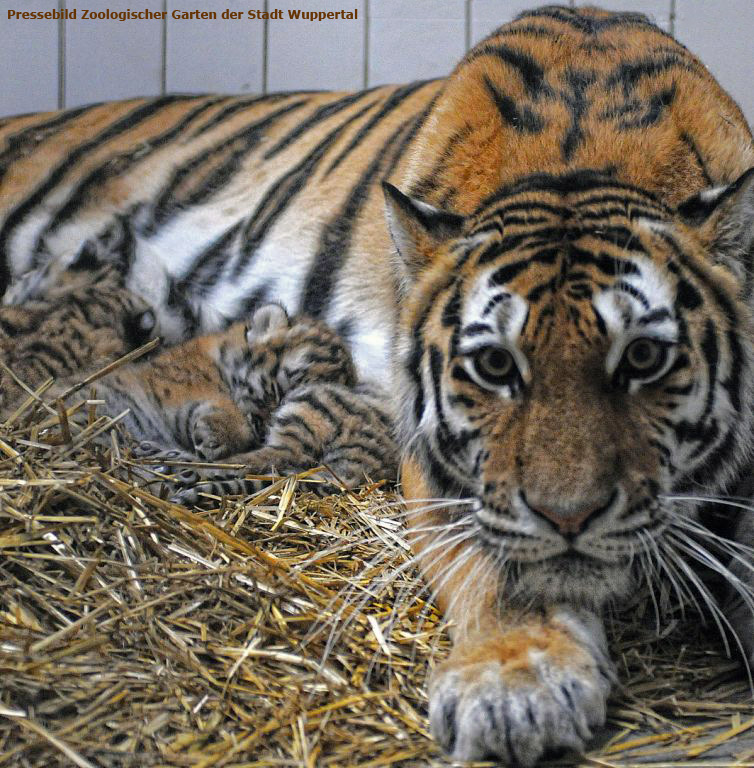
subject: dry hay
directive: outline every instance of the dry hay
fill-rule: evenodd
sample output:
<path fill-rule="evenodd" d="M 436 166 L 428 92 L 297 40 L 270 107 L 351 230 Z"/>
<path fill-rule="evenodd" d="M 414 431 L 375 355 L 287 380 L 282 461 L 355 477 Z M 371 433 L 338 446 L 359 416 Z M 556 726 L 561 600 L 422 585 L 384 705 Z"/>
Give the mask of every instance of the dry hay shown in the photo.
<path fill-rule="evenodd" d="M 444 656 L 448 642 L 437 613 L 424 599 L 417 573 L 405 565 L 408 555 L 394 497 L 377 487 L 320 500 L 308 490 L 306 476 L 277 480 L 253 499 L 218 501 L 210 511 L 191 511 L 159 498 L 160 482 L 133 459 L 111 420 L 91 410 L 90 426 L 80 433 L 56 406 L 32 407 L 34 396 L 0 428 L 0 766 L 447 766 L 427 732 L 425 681 L 434 658 Z M 740 665 L 721 656 L 715 630 L 673 615 L 662 622 L 661 638 L 657 639 L 650 601 L 642 596 L 626 617 L 614 620 L 614 650 L 624 682 L 610 709 L 610 734 L 582 760 L 588 766 L 629 766 L 648 760 L 659 765 L 754 765 L 754 710 Z M 104 447 L 91 439 L 109 435 Z M 333 649 L 321 664 L 329 641 Z"/>

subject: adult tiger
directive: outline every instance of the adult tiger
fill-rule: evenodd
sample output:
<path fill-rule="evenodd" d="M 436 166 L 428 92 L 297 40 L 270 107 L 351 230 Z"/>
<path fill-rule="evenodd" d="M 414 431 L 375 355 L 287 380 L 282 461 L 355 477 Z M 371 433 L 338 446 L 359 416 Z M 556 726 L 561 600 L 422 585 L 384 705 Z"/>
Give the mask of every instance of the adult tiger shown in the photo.
<path fill-rule="evenodd" d="M 680 513 L 666 494 L 689 488 L 721 493 L 739 477 L 751 453 L 753 361 L 750 262 L 754 229 L 754 151 L 747 121 L 698 60 L 640 15 L 548 6 L 523 15 L 478 44 L 445 80 L 345 94 L 300 93 L 228 98 L 169 97 L 18 118 L 2 124 L 4 218 L 0 233 L 5 280 L 38 291 L 55 268 L 18 282 L 23 272 L 47 264 L 91 261 L 116 254 L 132 288 L 161 309 L 162 330 L 175 338 L 222 325 L 270 297 L 329 321 L 349 338 L 362 375 L 391 379 L 402 396 L 403 490 L 408 499 L 435 497 L 470 500 L 415 512 L 413 543 L 440 604 L 454 625 L 454 649 L 430 685 L 430 718 L 436 738 L 458 758 L 493 756 L 529 765 L 550 748 L 581 747 L 603 716 L 613 674 L 598 614 L 606 600 L 621 601 L 648 565 L 647 573 L 703 588 L 687 562 L 695 556 L 725 573 L 740 598 L 730 613 L 751 656 L 750 550 L 731 544 L 733 573 L 693 539 L 698 514 L 694 506 Z M 386 177 L 404 191 L 387 184 L 389 228 L 383 224 L 381 181 Z"/>

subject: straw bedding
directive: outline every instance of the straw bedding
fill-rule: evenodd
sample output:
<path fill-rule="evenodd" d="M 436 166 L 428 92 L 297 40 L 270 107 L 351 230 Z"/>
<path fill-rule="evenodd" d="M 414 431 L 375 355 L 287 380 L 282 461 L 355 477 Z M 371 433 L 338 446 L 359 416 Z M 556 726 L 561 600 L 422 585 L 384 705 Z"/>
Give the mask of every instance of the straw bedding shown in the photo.
<path fill-rule="evenodd" d="M 448 637 L 411 564 L 394 495 L 379 486 L 319 499 L 306 476 L 278 479 L 255 498 L 212 500 L 207 510 L 189 510 L 160 498 L 161 477 L 133 459 L 115 419 L 99 415 L 90 403 L 90 425 L 80 433 L 54 404 L 41 407 L 32 395 L 0 430 L 0 766 L 447 766 L 427 732 L 425 683 L 429 668 L 447 652 Z M 754 765 L 754 710 L 742 666 L 724 657 L 715 629 L 679 613 L 663 617 L 658 632 L 651 601 L 641 594 L 625 614 L 612 619 L 613 650 L 624 682 L 610 709 L 608 732 L 586 757 L 560 757 L 563 765 L 627 766 L 650 762 L 660 765 Z"/>

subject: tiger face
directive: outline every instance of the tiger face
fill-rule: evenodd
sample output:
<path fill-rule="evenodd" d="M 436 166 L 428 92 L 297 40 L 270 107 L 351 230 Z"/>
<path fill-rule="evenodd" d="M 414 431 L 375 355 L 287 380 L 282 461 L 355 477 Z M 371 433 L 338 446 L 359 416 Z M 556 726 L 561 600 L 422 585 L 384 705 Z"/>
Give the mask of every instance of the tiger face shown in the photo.
<path fill-rule="evenodd" d="M 637 554 L 659 541 L 674 512 L 664 496 L 687 488 L 721 490 L 748 456 L 744 443 L 751 429 L 752 327 L 747 269 L 754 176 L 749 172 L 728 188 L 704 192 L 673 210 L 645 192 L 594 172 L 536 177 L 499 192 L 466 217 L 437 209 L 386 186 L 390 227 L 399 255 L 404 297 L 396 364 L 404 392 L 403 439 L 411 448 L 406 461 L 421 468 L 423 491 L 416 494 L 404 483 L 405 494 L 473 499 L 471 507 L 451 507 L 445 516 L 449 524 L 465 516 L 474 530 L 474 542 L 495 562 L 508 603 L 568 604 L 597 610 L 606 600 L 622 598 L 634 584 Z"/>

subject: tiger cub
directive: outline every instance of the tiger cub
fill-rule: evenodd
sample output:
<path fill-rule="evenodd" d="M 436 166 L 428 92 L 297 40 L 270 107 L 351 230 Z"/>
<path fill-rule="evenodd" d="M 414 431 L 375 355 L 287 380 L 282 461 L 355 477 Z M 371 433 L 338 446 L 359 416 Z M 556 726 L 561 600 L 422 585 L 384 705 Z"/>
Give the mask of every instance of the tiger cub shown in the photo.
<path fill-rule="evenodd" d="M 266 305 L 256 310 L 247 323 L 235 323 L 223 331 L 197 337 L 163 351 L 149 359 L 120 367 L 97 382 L 96 394 L 110 416 L 128 411 L 122 422 L 130 436 L 140 443 L 139 453 L 144 455 L 175 448 L 182 449 L 194 458 L 210 461 L 257 446 L 264 439 L 265 425 L 271 412 L 285 393 L 305 382 L 323 380 L 351 385 L 355 379 L 354 367 L 349 354 L 335 333 L 323 324 L 303 319 L 292 322 L 280 305 Z"/>
<path fill-rule="evenodd" d="M 59 380 L 81 378 L 149 341 L 156 331 L 156 318 L 153 309 L 137 296 L 124 289 L 121 277 L 113 269 L 104 269 L 94 284 L 67 277 L 44 298 L 26 303 L 22 306 L 0 306 L 0 360 L 29 388 L 35 389 L 51 377 Z M 0 369 L 0 414 L 23 397 L 25 392 L 4 369 Z"/>

